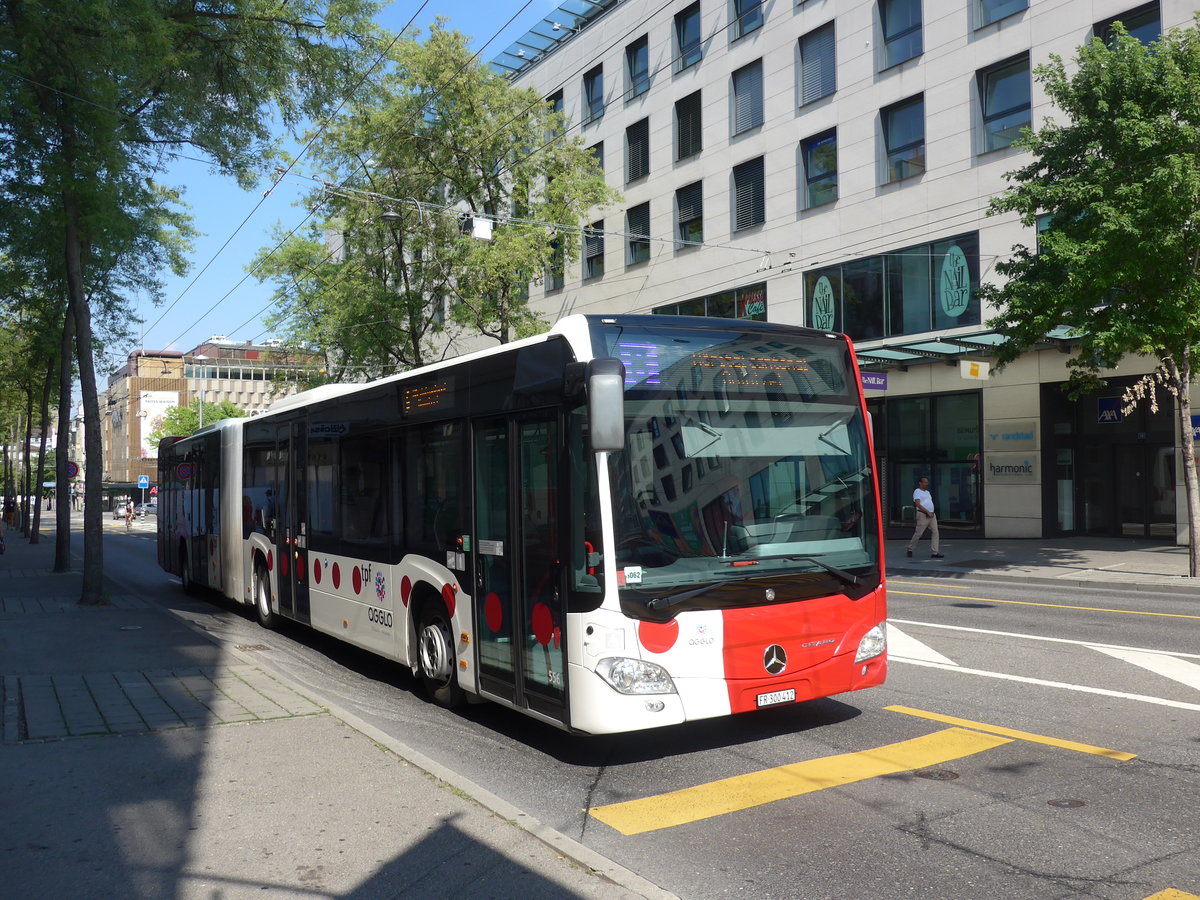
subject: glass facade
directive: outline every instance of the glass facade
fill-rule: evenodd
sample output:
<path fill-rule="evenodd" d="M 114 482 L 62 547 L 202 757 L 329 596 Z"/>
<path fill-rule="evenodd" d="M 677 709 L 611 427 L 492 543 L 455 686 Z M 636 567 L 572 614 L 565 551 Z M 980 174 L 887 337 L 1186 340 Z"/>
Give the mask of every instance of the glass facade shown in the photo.
<path fill-rule="evenodd" d="M 857 341 L 977 324 L 981 321 L 978 293 L 979 275 L 979 233 L 974 232 L 804 273 L 806 325 L 819 329 L 844 332 Z"/>

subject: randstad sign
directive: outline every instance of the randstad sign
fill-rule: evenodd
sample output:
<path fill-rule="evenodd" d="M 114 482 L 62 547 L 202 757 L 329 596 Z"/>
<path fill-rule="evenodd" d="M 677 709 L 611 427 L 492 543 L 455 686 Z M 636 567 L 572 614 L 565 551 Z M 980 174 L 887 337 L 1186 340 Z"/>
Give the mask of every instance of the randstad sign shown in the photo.
<path fill-rule="evenodd" d="M 992 420 L 984 424 L 984 451 L 1013 451 L 1036 450 L 1038 446 L 1037 435 L 1038 420 L 1006 420 L 998 422 Z"/>

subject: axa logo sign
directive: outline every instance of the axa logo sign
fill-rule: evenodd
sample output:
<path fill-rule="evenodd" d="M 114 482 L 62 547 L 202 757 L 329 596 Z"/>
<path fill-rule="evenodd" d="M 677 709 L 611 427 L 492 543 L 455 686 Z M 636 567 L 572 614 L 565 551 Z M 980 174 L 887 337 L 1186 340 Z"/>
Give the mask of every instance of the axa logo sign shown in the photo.
<path fill-rule="evenodd" d="M 777 644 L 772 644 L 766 648 L 764 652 L 763 661 L 764 668 L 770 675 L 778 675 L 784 672 L 787 666 L 787 654 L 783 647 Z"/>

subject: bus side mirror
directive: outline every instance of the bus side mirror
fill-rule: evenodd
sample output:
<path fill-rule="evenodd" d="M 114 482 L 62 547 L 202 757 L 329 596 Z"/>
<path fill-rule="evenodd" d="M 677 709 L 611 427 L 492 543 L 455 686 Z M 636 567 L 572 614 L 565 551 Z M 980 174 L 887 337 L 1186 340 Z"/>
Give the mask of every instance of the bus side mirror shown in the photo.
<path fill-rule="evenodd" d="M 588 362 L 586 379 L 590 437 L 592 450 L 596 452 L 608 451 L 614 452 L 624 449 L 625 428 L 624 401 L 623 395 L 625 370 L 621 361 L 613 358 L 600 358 Z"/>

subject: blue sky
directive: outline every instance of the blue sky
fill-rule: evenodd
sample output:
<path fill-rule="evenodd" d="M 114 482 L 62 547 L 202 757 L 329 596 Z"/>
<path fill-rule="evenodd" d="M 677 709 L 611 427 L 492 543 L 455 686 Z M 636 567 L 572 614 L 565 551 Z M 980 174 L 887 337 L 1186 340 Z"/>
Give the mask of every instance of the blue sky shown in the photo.
<path fill-rule="evenodd" d="M 232 179 L 212 174 L 204 163 L 179 159 L 163 176 L 164 183 L 183 188 L 199 234 L 191 254 L 192 268 L 185 278 L 168 277 L 164 303 L 156 307 L 143 297 L 138 308 L 144 324 L 131 330 L 136 334 L 130 347 L 114 347 L 109 361 L 123 362 L 127 353 L 141 345 L 147 350 L 170 349 L 186 351 L 213 335 L 224 335 L 235 341 L 259 341 L 272 336 L 261 323 L 270 301 L 271 286 L 246 275 L 247 266 L 261 247 L 271 245 L 271 230 L 278 223 L 289 229 L 304 219 L 305 211 L 294 204 L 306 188 L 306 181 L 294 174 L 307 171 L 303 162 L 263 200 L 264 184 L 254 191 L 242 191 Z M 480 59 L 490 62 L 514 41 L 562 4 L 560 0 L 401 0 L 395 0 L 378 16 L 381 24 L 395 32 L 415 17 L 413 24 L 424 32 L 437 16 L 449 18 L 449 26 L 470 36 L 473 50 L 485 46 Z M 236 235 L 234 231 L 254 211 Z M 512 26 L 503 27 L 516 15 Z"/>

